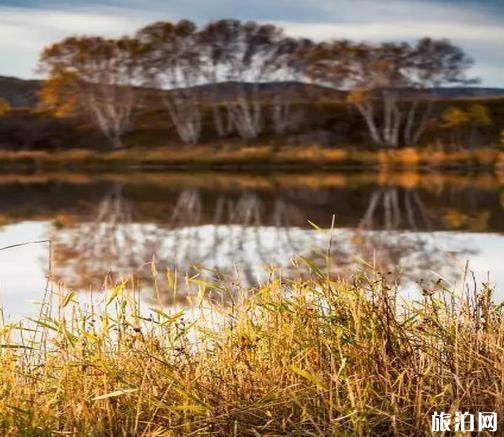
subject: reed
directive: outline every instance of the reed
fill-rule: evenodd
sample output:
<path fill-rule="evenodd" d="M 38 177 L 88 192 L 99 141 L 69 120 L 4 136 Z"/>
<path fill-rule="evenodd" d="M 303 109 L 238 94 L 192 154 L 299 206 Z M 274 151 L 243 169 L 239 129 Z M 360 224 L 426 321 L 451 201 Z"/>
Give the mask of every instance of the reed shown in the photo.
<path fill-rule="evenodd" d="M 281 435 L 316 436 L 429 436 L 431 415 L 435 411 L 495 411 L 504 418 L 504 315 L 502 305 L 495 303 L 490 288 L 450 290 L 440 281 L 424 285 L 418 300 L 403 301 L 389 276 L 371 272 L 346 281 L 330 277 L 311 261 L 301 258 L 294 262 L 297 272 L 291 280 L 274 270 L 267 281 L 250 290 L 224 280 L 209 282 L 197 277 L 186 279 L 191 292 L 186 311 L 164 309 L 153 304 L 150 310 L 138 300 L 138 285 L 132 278 L 115 285 L 92 304 L 79 303 L 76 293 L 63 292 L 43 306 L 39 317 L 17 323 L 3 323 L 0 329 L 0 435 L 33 436 L 71 435 L 114 436 L 167 436 L 190 435 L 238 436 Z M 167 282 L 178 288 L 172 275 Z"/>

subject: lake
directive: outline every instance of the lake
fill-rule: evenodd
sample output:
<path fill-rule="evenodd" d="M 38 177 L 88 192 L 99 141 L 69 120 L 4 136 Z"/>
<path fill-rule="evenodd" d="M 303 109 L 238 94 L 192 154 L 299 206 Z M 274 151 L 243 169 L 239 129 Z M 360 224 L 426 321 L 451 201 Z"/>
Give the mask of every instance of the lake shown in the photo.
<path fill-rule="evenodd" d="M 276 173 L 245 173 L 133 172 L 123 174 L 63 173 L 5 174 L 0 175 L 0 247 L 41 240 L 51 240 L 50 288 L 79 291 L 82 296 L 103 291 L 105 277 L 110 284 L 127 275 L 138 277 L 138 289 L 145 300 L 154 299 L 153 264 L 157 270 L 158 297 L 167 305 L 184 302 L 186 292 L 182 277 L 186 274 L 210 277 L 219 275 L 252 286 L 277 268 L 287 277 L 301 267 L 290 261 L 298 254 L 324 266 L 330 245 L 332 274 L 344 277 L 355 271 L 379 271 L 396 277 L 405 293 L 413 295 L 430 280 L 441 280 L 461 287 L 465 266 L 469 261 L 469 283 L 489 280 L 497 289 L 497 299 L 504 298 L 504 175 L 449 173 L 380 173 L 366 172 Z M 0 251 L 0 299 L 8 315 L 14 317 L 34 312 L 34 302 L 43 298 L 49 266 L 49 243 L 37 243 Z M 179 271 L 178 285 L 174 286 L 165 273 Z"/>

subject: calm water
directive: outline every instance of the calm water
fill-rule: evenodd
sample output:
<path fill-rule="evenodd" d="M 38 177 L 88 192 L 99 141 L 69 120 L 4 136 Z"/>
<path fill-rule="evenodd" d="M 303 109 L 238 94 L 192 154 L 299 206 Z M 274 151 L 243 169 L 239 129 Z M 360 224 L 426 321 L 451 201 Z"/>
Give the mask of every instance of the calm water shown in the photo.
<path fill-rule="evenodd" d="M 58 284 L 85 293 L 102 291 L 105 276 L 112 281 L 124 275 L 135 274 L 145 300 L 153 299 L 152 259 L 159 273 L 171 269 L 193 274 L 202 266 L 212 270 L 201 274 L 215 276 L 220 272 L 247 284 L 254 284 L 268 273 L 268 266 L 281 267 L 287 276 L 295 270 L 290 260 L 296 255 L 308 256 L 322 264 L 331 237 L 332 272 L 344 277 L 357 270 L 374 268 L 400 276 L 405 293 L 415 293 L 417 281 L 441 278 L 460 287 L 465 264 L 468 260 L 477 282 L 484 281 L 489 272 L 491 281 L 497 288 L 497 299 L 504 298 L 504 231 L 504 177 L 486 174 L 426 174 L 404 173 L 392 175 L 360 173 L 280 174 L 249 174 L 131 173 L 127 174 L 13 174 L 0 176 L 0 247 L 29 241 L 51 239 L 53 248 L 51 286 L 57 288 Z M 33 311 L 33 302 L 42 299 L 48 268 L 48 244 L 36 244 L 0 251 L 0 299 L 9 315 L 16 317 Z M 160 273 L 160 293 L 167 304 L 173 297 Z M 180 281 L 178 300 L 184 299 L 184 281 Z M 334 214 L 334 231 L 328 231 Z"/>

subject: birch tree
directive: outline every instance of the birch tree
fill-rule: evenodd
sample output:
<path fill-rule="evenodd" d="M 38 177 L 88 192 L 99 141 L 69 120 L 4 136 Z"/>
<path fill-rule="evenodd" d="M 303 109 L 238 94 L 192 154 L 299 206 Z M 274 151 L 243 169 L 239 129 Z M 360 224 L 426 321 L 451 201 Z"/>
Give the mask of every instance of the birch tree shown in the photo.
<path fill-rule="evenodd" d="M 214 84 L 225 81 L 232 89 L 231 98 L 225 99 L 225 105 L 229 119 L 240 136 L 248 140 L 257 138 L 263 130 L 265 125 L 264 114 L 265 103 L 260 92 L 261 83 L 273 81 L 282 74 L 281 59 L 285 59 L 287 46 L 281 44 L 285 39 L 283 30 L 273 25 L 267 24 L 263 25 L 255 22 L 243 22 L 236 20 L 221 20 L 210 23 L 201 30 L 200 37 L 202 50 L 205 55 L 205 78 L 207 83 Z M 218 107 L 214 114 L 218 131 L 222 134 L 224 124 L 219 109 L 221 98 L 216 95 L 214 104 Z"/>
<path fill-rule="evenodd" d="M 336 41 L 329 43 L 323 43 L 305 53 L 307 74 L 313 81 L 348 90 L 348 101 L 358 109 L 366 124 L 371 140 L 377 145 L 396 147 L 402 144 L 414 145 L 419 142 L 430 120 L 434 101 L 429 94 L 435 88 L 445 85 L 466 84 L 473 81 L 466 78 L 465 73 L 473 62 L 463 51 L 446 40 L 436 40 L 425 38 L 420 40 L 414 45 L 407 43 L 386 43 L 378 44 L 356 43 L 349 41 Z"/>
<path fill-rule="evenodd" d="M 140 96 L 139 92 L 135 89 L 141 82 L 140 65 L 140 47 L 134 39 L 125 37 L 120 39 L 107 39 L 99 37 L 71 37 L 47 47 L 43 52 L 40 59 L 40 70 L 48 73 L 49 78 L 41 94 L 42 98 L 59 113 L 75 111 L 83 114 L 97 126 L 114 149 L 122 147 L 122 137 L 132 128 L 132 114 Z"/>
<path fill-rule="evenodd" d="M 180 139 L 187 144 L 194 144 L 199 141 L 202 130 L 201 102 L 196 86 L 202 83 L 201 56 L 198 45 L 197 29 L 195 24 L 185 19 L 177 23 L 162 22 L 155 23 L 142 29 L 137 33 L 137 37 L 144 46 L 145 50 L 144 59 L 144 69 L 148 81 L 161 91 L 162 99 L 168 110 L 174 126 Z"/>
<path fill-rule="evenodd" d="M 284 38 L 276 44 L 276 50 L 270 76 L 272 80 L 278 81 L 283 85 L 281 90 L 273 90 L 271 97 L 268 102 L 271 112 L 271 120 L 273 127 L 274 133 L 278 135 L 285 135 L 293 126 L 296 118 L 293 112 L 295 95 L 297 91 L 299 83 L 304 80 L 304 66 L 301 54 L 314 46 L 313 42 L 308 39 L 304 39 Z"/>

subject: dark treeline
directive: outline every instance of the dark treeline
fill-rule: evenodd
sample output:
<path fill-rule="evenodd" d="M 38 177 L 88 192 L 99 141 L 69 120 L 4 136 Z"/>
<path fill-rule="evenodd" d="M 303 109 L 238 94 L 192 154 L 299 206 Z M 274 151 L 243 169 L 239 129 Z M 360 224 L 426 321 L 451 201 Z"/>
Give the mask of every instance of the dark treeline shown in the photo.
<path fill-rule="evenodd" d="M 282 139 L 296 134 L 302 143 L 302 133 L 312 130 L 342 132 L 344 141 L 356 141 L 353 131 L 359 131 L 361 142 L 387 147 L 413 146 L 426 141 L 428 133 L 440 127 L 439 138 L 451 144 L 461 143 L 470 136 L 475 145 L 496 141 L 496 136 L 481 131 L 493 124 L 492 115 L 486 106 L 472 103 L 463 107 L 442 105 L 438 109 L 432 92 L 442 86 L 465 85 L 476 82 L 466 75 L 473 62 L 463 51 L 446 40 L 422 39 L 415 43 L 395 42 L 375 44 L 342 40 L 320 42 L 290 37 L 274 25 L 234 20 L 221 20 L 199 27 L 186 19 L 175 23 L 158 22 L 145 27 L 132 36 L 110 39 L 94 36 L 71 37 L 47 47 L 41 55 L 40 70 L 48 76 L 40 93 L 42 105 L 61 117 L 76 116 L 87 119 L 107 138 L 111 147 L 122 148 L 124 137 L 149 122 L 173 132 L 181 143 L 198 144 L 204 138 L 225 138 L 238 137 L 246 141 L 254 141 L 265 135 Z M 316 115 L 325 125 L 312 118 Z"/>

